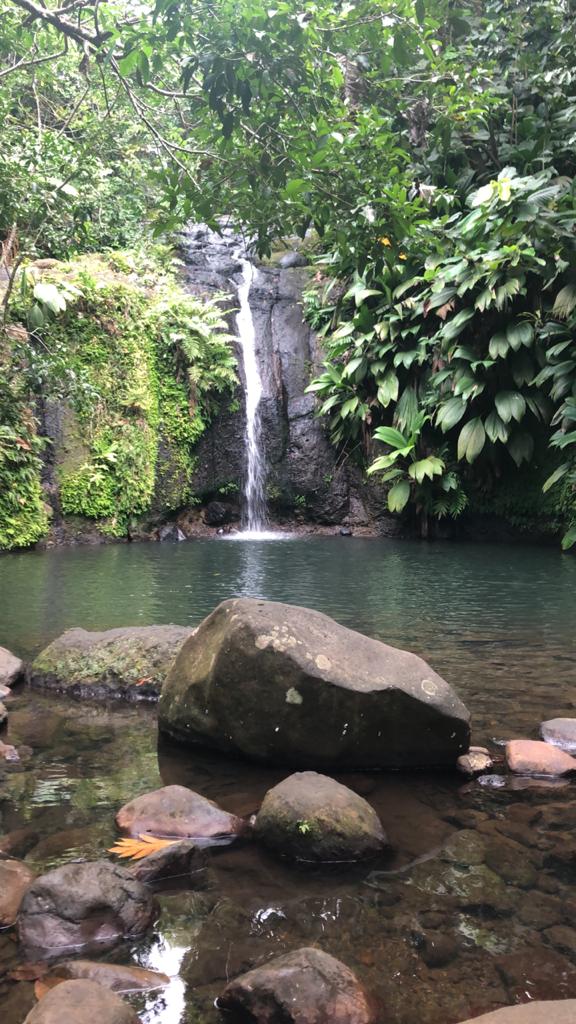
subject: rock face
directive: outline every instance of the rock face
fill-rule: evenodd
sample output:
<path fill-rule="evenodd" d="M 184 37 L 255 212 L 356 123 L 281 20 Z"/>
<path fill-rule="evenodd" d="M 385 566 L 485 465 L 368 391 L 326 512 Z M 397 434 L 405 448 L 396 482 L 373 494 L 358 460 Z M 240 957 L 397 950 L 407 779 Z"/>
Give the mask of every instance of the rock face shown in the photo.
<path fill-rule="evenodd" d="M 255 824 L 255 835 L 266 845 L 286 856 L 302 860 L 337 861 L 353 861 L 377 855 L 387 846 L 387 840 L 379 818 L 367 801 L 331 778 L 311 772 L 293 774 L 266 794 Z"/>
<path fill-rule="evenodd" d="M 545 742 L 558 747 L 570 754 L 576 753 L 576 718 L 557 718 L 541 723 L 540 730 L 542 738 Z"/>
<path fill-rule="evenodd" d="M 450 686 L 419 657 L 386 645 L 345 628 L 319 612 L 283 604 L 244 598 L 223 602 L 181 648 L 163 688 L 159 710 L 159 728 L 175 738 L 266 761 L 312 767 L 390 768 L 453 765 L 469 745 L 469 713 Z"/>
<path fill-rule="evenodd" d="M 180 647 L 193 631 L 189 628 L 171 625 L 129 627 L 100 632 L 91 632 L 78 628 L 68 630 L 44 649 L 32 665 L 30 679 L 32 685 L 53 689 L 74 697 L 94 699 L 120 698 L 132 701 L 157 700 L 169 668 Z"/>
<path fill-rule="evenodd" d="M 562 776 L 576 771 L 576 760 L 565 752 L 545 742 L 525 740 L 513 740 L 506 744 L 506 759 L 509 769 L 513 772 L 518 774 L 552 776 Z"/>
<path fill-rule="evenodd" d="M 157 904 L 147 888 L 131 876 L 130 872 L 107 861 L 98 861 L 89 863 L 68 863 L 36 879 L 22 900 L 18 921 L 19 938 L 28 951 L 32 951 L 41 959 L 65 949 L 91 949 L 114 944 L 118 939 L 143 934 L 156 917 Z"/>
<path fill-rule="evenodd" d="M 134 836 L 146 833 L 160 837 L 194 839 L 206 842 L 232 839 L 246 830 L 247 826 L 244 820 L 222 810 L 214 802 L 187 788 L 179 785 L 171 785 L 140 796 L 122 807 L 116 815 L 116 823 L 119 829 Z"/>
<path fill-rule="evenodd" d="M 274 511 L 293 515 L 295 507 L 307 520 L 324 524 L 368 526 L 384 534 L 397 534 L 398 522 L 388 511 L 384 488 L 372 477 L 367 483 L 362 473 L 340 461 L 327 436 L 325 423 L 315 415 L 319 404 L 313 394 L 304 394 L 313 374 L 321 368 L 324 353 L 302 315 L 302 294 L 314 272 L 301 265 L 304 261 L 300 254 L 287 253 L 283 264 L 259 266 L 249 294 L 263 385 L 261 406 L 263 438 L 267 456 L 269 494 Z M 230 483 L 244 478 L 244 450 L 237 442 L 244 430 L 243 394 L 239 388 L 236 402 L 224 405 L 215 416 L 196 448 L 197 466 L 192 483 L 193 491 L 205 500 L 216 499 Z M 188 286 L 197 295 L 230 294 L 231 286 L 239 283 L 241 268 L 238 258 L 238 239 L 225 232 L 218 236 L 201 225 L 189 229 L 181 242 Z M 231 318 L 231 332 L 237 330 Z M 238 305 L 232 297 L 230 307 Z"/>
<path fill-rule="evenodd" d="M 25 1018 L 24 1024 L 80 1024 L 138 1024 L 138 1017 L 129 1005 L 112 992 L 93 981 L 83 980 L 71 980 L 62 983 L 47 993 Z"/>
<path fill-rule="evenodd" d="M 303 948 L 276 959 L 237 978 L 228 984 L 218 1002 L 220 1008 L 247 1013 L 257 1024 L 359 1024 L 371 1024 L 374 1018 L 367 998 L 357 978 L 347 966 L 323 951 L 313 948 Z"/>
<path fill-rule="evenodd" d="M 10 687 L 20 680 L 24 678 L 25 667 L 23 662 L 4 647 L 0 647 L 0 685 L 4 687 Z"/>
<path fill-rule="evenodd" d="M 25 864 L 17 860 L 5 859 L 0 859 L 0 928 L 14 925 L 24 895 L 34 879 L 34 874 Z"/>

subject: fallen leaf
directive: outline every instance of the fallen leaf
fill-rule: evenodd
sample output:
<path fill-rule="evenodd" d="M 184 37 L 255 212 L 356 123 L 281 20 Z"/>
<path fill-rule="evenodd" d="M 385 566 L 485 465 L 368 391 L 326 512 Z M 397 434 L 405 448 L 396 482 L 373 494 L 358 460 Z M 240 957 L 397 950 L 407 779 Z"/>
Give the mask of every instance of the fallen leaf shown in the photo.
<path fill-rule="evenodd" d="M 107 852 L 112 853 L 122 858 L 129 858 L 134 860 L 138 860 L 180 841 L 181 840 L 169 840 L 147 835 L 141 835 L 137 838 L 123 838 L 118 840 L 112 848 L 109 848 Z"/>
<path fill-rule="evenodd" d="M 137 686 L 141 686 L 151 681 L 153 677 L 149 676 L 147 677 L 143 677 L 137 680 L 135 684 Z"/>

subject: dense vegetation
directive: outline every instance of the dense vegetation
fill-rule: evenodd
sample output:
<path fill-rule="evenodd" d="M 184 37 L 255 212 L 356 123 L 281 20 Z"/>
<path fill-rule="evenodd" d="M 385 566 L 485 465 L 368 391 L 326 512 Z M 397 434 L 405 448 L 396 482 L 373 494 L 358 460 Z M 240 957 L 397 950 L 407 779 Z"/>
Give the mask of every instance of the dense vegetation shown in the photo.
<path fill-rule="evenodd" d="M 324 0 L 281 0 L 273 5 L 255 0 L 158 0 L 152 5 L 76 0 L 62 7 L 25 0 L 0 0 L 1 77 L 0 228 L 8 273 L 16 280 L 19 259 L 35 256 L 61 256 L 135 243 L 148 222 L 157 233 L 170 231 L 192 216 L 215 225 L 226 214 L 253 236 L 263 256 L 278 237 L 312 232 L 318 263 L 317 283 L 307 298 L 307 314 L 326 339 L 326 372 L 314 382 L 335 443 L 389 482 L 390 509 L 413 508 L 425 533 L 434 518 L 493 505 L 522 518 L 524 501 L 511 498 L 527 482 L 525 507 L 546 486 L 542 517 L 565 527 L 565 547 L 576 541 L 576 190 L 576 46 L 573 0 L 489 1 L 363 0 L 354 4 Z"/>

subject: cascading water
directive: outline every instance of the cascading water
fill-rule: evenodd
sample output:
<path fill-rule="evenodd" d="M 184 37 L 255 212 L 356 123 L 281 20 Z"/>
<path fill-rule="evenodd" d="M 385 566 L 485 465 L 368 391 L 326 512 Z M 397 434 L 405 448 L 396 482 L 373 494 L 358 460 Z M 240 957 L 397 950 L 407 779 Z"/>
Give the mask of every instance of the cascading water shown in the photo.
<path fill-rule="evenodd" d="M 252 263 L 247 258 L 241 258 L 242 276 L 237 290 L 239 309 L 236 320 L 243 361 L 245 384 L 246 425 L 245 430 L 246 470 L 243 514 L 242 518 L 243 534 L 261 534 L 265 531 L 267 522 L 265 488 L 266 472 L 265 457 L 262 441 L 262 428 L 260 412 L 260 404 L 263 390 L 256 350 L 256 338 L 254 322 L 249 302 L 250 291 L 257 273 Z"/>

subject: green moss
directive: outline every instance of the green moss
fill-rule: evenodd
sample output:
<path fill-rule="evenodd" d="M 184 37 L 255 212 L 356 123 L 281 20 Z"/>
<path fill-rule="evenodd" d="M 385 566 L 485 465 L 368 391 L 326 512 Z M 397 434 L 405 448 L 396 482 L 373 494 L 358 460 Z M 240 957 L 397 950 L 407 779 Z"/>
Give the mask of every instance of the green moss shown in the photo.
<path fill-rule="evenodd" d="M 61 400 L 72 413 L 75 425 L 75 451 L 83 452 L 83 459 L 58 457 L 56 463 L 62 513 L 94 519 L 103 534 L 125 536 L 132 521 L 154 506 L 172 512 L 193 501 L 191 482 L 195 466 L 194 448 L 224 395 L 231 393 L 236 385 L 235 362 L 219 307 L 186 294 L 166 268 L 166 253 L 158 260 L 132 253 L 117 253 L 109 257 L 85 257 L 53 268 L 41 279 L 67 291 L 67 309 L 55 317 L 46 313 L 29 346 L 28 393 L 38 391 Z M 40 463 L 36 453 L 27 458 L 30 492 L 25 499 L 31 524 L 13 523 L 8 508 L 0 510 L 0 544 L 18 547 L 38 539 L 47 529 L 46 513 L 40 501 Z M 24 299 L 15 311 L 22 321 L 28 312 Z M 14 472 L 6 463 L 5 476 L 11 482 Z M 1 424 L 7 420 L 0 406 Z"/>

